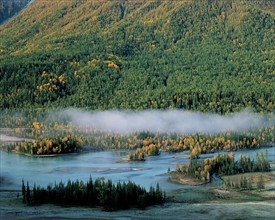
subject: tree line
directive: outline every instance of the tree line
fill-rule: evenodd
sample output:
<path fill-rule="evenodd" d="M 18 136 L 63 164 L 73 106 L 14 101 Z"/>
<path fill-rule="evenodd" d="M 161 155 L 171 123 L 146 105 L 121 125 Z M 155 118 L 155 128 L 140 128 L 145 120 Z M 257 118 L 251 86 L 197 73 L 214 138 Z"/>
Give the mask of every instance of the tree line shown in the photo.
<path fill-rule="evenodd" d="M 33 155 L 44 155 L 59 154 L 74 153 L 78 153 L 82 151 L 83 149 L 80 139 L 74 136 L 72 136 L 68 133 L 67 135 L 62 136 L 58 135 L 54 137 L 50 138 L 46 138 L 34 140 L 35 141 L 24 141 L 18 144 L 15 144 L 15 149 L 14 147 L 15 152 Z"/>
<path fill-rule="evenodd" d="M 267 120 L 262 128 L 252 129 L 245 131 L 231 131 L 211 134 L 211 133 L 182 134 L 172 133 L 163 133 L 143 131 L 137 131 L 130 134 L 122 134 L 110 133 L 93 127 L 87 126 L 86 127 L 73 125 L 70 118 L 68 118 L 63 114 L 57 110 L 53 112 L 42 109 L 40 110 L 31 110 L 11 111 L 3 110 L 0 115 L 1 127 L 5 129 L 6 134 L 13 136 L 25 138 L 34 140 L 31 142 L 26 142 L 14 144 L 9 148 L 18 152 L 37 155 L 71 152 L 79 152 L 85 150 L 120 149 L 126 149 L 136 151 L 132 153 L 132 159 L 143 159 L 147 156 L 158 156 L 162 151 L 175 152 L 190 151 L 191 157 L 197 157 L 201 154 L 218 152 L 223 151 L 234 151 L 252 149 L 257 149 L 265 147 L 271 147 L 274 141 L 274 126 L 269 126 L 272 119 L 272 114 Z"/>
<path fill-rule="evenodd" d="M 204 160 L 200 160 L 196 158 L 191 157 L 190 162 L 182 166 L 177 164 L 176 168 L 176 172 L 181 173 L 186 176 L 199 179 L 203 181 L 210 181 L 210 179 L 213 174 L 224 175 L 232 175 L 241 173 L 252 172 L 266 172 L 270 171 L 270 165 L 267 158 L 267 151 L 265 155 L 261 152 L 256 154 L 256 161 L 251 159 L 250 156 L 244 156 L 240 155 L 239 160 L 235 160 L 232 151 L 229 155 L 225 154 L 218 154 L 212 158 L 208 158 Z"/>
<path fill-rule="evenodd" d="M 175 1 L 156 1 L 148 3 L 136 1 L 114 1 L 109 4 L 87 1 L 78 4 L 73 1 L 51 2 L 44 6 L 38 1 L 17 19 L 13 20 L 10 26 L 5 26 L 0 35 L 1 46 L 0 51 L 0 108 L 5 109 L 66 107 L 71 106 L 95 110 L 110 109 L 162 109 L 175 108 L 224 114 L 237 111 L 249 107 L 258 112 L 273 112 L 275 96 L 273 85 L 274 80 L 272 76 L 274 67 L 273 38 L 274 15 L 250 4 L 245 5 L 237 1 L 226 0 L 220 1 L 195 1 L 191 2 Z M 69 22 L 78 11 L 81 22 L 74 25 Z M 64 23 L 68 24 L 68 31 L 60 33 Z M 86 7 L 98 16 L 89 17 Z M 23 20 L 26 30 L 19 26 Z M 155 18 L 156 14 L 162 14 L 162 18 Z M 43 7 L 50 8 L 44 14 Z M 34 19 L 29 19 L 29 15 L 36 15 Z M 32 39 L 39 39 L 32 45 Z"/>
<path fill-rule="evenodd" d="M 224 180 L 224 184 L 226 187 L 227 188 L 239 189 L 244 190 L 251 190 L 255 188 L 254 184 L 255 186 L 256 184 L 256 189 L 261 190 L 265 189 L 265 185 L 263 177 L 263 175 L 260 175 L 259 178 L 256 179 L 252 177 L 248 178 L 246 176 L 242 177 L 238 180 L 237 181 L 231 180 L 229 177 L 225 182 Z"/>
<path fill-rule="evenodd" d="M 123 209 L 127 209 L 135 207 L 142 208 L 153 205 L 162 204 L 166 198 L 165 192 L 163 192 L 160 188 L 158 183 L 155 189 L 152 185 L 148 191 L 142 187 L 130 181 L 121 183 L 113 184 L 111 180 L 104 181 L 104 178 L 99 178 L 94 181 L 91 176 L 90 178 L 86 183 L 78 180 L 74 181 L 68 180 L 66 184 L 62 182 L 49 185 L 45 188 L 34 185 L 32 189 L 30 188 L 29 183 L 25 184 L 24 180 L 22 180 L 22 197 L 23 203 L 30 205 L 38 205 L 50 203 L 53 204 L 67 206 L 103 207 L 103 210 L 109 211 Z"/>

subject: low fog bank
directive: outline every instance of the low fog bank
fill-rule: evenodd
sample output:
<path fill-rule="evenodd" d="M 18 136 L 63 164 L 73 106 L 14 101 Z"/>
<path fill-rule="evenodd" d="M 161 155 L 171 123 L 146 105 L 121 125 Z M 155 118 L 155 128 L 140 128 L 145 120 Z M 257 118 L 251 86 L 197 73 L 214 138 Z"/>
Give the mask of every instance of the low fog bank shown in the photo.
<path fill-rule="evenodd" d="M 136 131 L 145 131 L 165 133 L 168 132 L 173 132 L 181 134 L 202 133 L 214 133 L 230 131 L 242 131 L 254 128 L 269 127 L 274 126 L 275 117 L 272 115 L 262 115 L 253 113 L 249 111 L 245 111 L 224 116 L 216 114 L 193 112 L 178 110 L 170 110 L 158 111 L 154 110 L 140 111 L 119 111 L 115 110 L 92 112 L 75 109 L 68 109 L 63 111 L 62 112 L 62 117 L 68 118 L 75 125 L 85 128 L 89 127 L 96 128 L 101 130 L 115 133 L 126 134 L 132 133 Z"/>

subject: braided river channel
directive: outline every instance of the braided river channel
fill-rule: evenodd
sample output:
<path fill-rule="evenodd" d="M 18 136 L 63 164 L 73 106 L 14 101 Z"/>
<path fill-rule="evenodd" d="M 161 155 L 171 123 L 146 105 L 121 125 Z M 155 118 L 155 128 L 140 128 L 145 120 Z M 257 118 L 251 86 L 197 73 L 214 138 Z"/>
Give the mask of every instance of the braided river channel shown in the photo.
<path fill-rule="evenodd" d="M 188 186 L 173 183 L 169 181 L 168 169 L 174 170 L 177 163 L 181 165 L 188 162 L 189 152 L 173 153 L 161 152 L 160 156 L 147 157 L 145 162 L 127 162 L 127 155 L 130 151 L 121 151 L 109 150 L 111 151 L 91 152 L 87 153 L 45 157 L 33 157 L 0 151 L 0 176 L 1 180 L 0 185 L 0 190 L 20 190 L 22 179 L 29 182 L 30 186 L 36 185 L 45 186 L 63 181 L 65 184 L 68 179 L 73 180 L 80 180 L 87 181 L 91 177 L 95 179 L 102 176 L 106 179 L 110 179 L 115 183 L 121 180 L 121 182 L 130 180 L 148 189 L 151 185 L 155 187 L 158 182 L 161 189 L 167 192 L 184 188 L 198 188 L 209 187 L 222 182 L 215 178 L 210 184 L 198 186 Z M 275 145 L 271 148 L 234 152 L 235 160 L 241 155 L 250 155 L 251 158 L 255 158 L 257 152 L 268 153 L 268 160 L 274 163 L 275 153 Z M 217 154 L 205 154 L 201 155 L 202 159 L 209 157 L 210 158 Z"/>

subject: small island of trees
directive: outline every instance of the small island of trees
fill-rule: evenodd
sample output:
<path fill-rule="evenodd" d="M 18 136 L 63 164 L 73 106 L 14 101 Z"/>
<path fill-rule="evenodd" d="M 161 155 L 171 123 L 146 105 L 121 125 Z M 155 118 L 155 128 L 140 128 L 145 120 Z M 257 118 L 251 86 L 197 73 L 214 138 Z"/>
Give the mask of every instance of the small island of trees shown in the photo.
<path fill-rule="evenodd" d="M 128 161 L 145 161 L 145 156 L 158 156 L 160 153 L 160 149 L 155 144 L 151 144 L 148 146 L 144 146 L 141 148 L 137 148 L 132 154 L 128 154 L 127 159 L 128 157 Z"/>
<path fill-rule="evenodd" d="M 58 205 L 69 206 L 101 207 L 105 210 L 108 211 L 124 209 L 128 209 L 134 207 L 140 208 L 142 209 L 148 206 L 162 204 L 166 198 L 166 194 L 160 188 L 158 183 L 155 188 L 151 185 L 149 192 L 144 188 L 130 181 L 128 183 L 122 182 L 124 183 L 118 182 L 117 184 L 113 184 L 111 180 L 105 181 L 103 177 L 93 181 L 91 177 L 86 183 L 78 180 L 74 181 L 68 180 L 67 185 L 62 182 L 53 186 L 49 184 L 46 188 L 34 186 L 31 191 L 28 181 L 26 187 L 23 179 L 22 182 L 22 187 L 23 203 L 30 205 L 37 205 L 50 203 Z"/>
<path fill-rule="evenodd" d="M 20 143 L 15 145 L 14 151 L 18 153 L 22 153 L 28 155 L 46 155 L 61 154 L 72 153 L 81 152 L 82 149 L 81 142 L 76 136 L 72 136 L 67 134 L 68 135 L 61 136 L 57 135 L 56 137 L 50 138 L 41 138 L 36 140 L 32 142 L 28 141 L 24 141 Z"/>
<path fill-rule="evenodd" d="M 176 166 L 176 171 L 169 173 L 173 176 L 178 178 L 179 174 L 186 178 L 192 178 L 196 180 L 200 180 L 200 183 L 206 183 L 210 181 L 212 175 L 215 174 L 222 176 L 223 175 L 233 175 L 242 173 L 253 172 L 266 172 L 270 171 L 270 165 L 267 158 L 267 151 L 265 155 L 261 152 L 256 154 L 256 161 L 252 160 L 249 156 L 244 156 L 240 155 L 239 160 L 235 161 L 232 151 L 229 155 L 225 154 L 218 154 L 212 158 L 208 158 L 204 160 L 200 160 L 196 157 L 190 156 L 190 164 L 185 164 L 182 166 L 178 164 Z"/>

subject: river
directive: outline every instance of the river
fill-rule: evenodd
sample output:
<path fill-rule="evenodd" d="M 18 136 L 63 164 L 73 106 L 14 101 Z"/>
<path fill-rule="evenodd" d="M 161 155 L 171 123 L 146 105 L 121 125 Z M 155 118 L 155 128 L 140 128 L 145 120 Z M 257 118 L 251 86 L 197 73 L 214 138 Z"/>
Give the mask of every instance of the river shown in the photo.
<path fill-rule="evenodd" d="M 17 190 L 21 189 L 21 180 L 29 181 L 30 186 L 36 185 L 45 186 L 62 181 L 66 183 L 68 179 L 73 180 L 80 180 L 87 181 L 91 176 L 94 180 L 99 177 L 105 177 L 105 179 L 111 179 L 115 183 L 119 181 L 126 181 L 130 180 L 148 189 L 151 185 L 155 186 L 158 182 L 161 188 L 167 192 L 184 188 L 189 188 L 192 186 L 185 186 L 169 182 L 169 176 L 167 173 L 167 168 L 174 169 L 176 163 L 183 164 L 188 162 L 189 152 L 175 153 L 161 152 L 160 156 L 148 157 L 145 162 L 126 162 L 126 156 L 129 151 L 121 151 L 109 150 L 111 151 L 93 152 L 78 154 L 74 154 L 51 157 L 32 157 L 1 151 L 0 169 L 1 173 L 0 190 Z M 249 155 L 254 159 L 257 152 L 263 151 L 264 154 L 266 149 L 259 149 L 240 152 L 235 152 L 235 160 L 240 154 Z M 268 159 L 274 162 L 275 154 L 275 145 L 271 148 L 268 148 Z M 212 157 L 216 154 L 203 154 L 202 158 Z M 210 185 L 197 186 L 191 188 L 202 188 L 212 186 Z"/>

